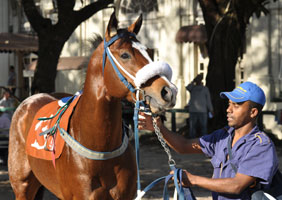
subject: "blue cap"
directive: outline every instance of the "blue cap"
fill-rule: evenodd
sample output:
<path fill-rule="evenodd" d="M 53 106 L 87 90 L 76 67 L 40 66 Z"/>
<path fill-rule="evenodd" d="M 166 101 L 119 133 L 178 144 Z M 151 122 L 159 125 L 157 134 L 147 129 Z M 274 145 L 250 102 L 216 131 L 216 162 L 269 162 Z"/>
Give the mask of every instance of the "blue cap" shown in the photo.
<path fill-rule="evenodd" d="M 220 95 L 221 98 L 227 98 L 234 102 L 238 103 L 248 101 L 248 100 L 262 105 L 263 107 L 264 105 L 266 100 L 265 95 L 262 89 L 255 84 L 251 82 L 245 82 L 241 84 L 232 91 L 230 92 L 221 92 Z"/>

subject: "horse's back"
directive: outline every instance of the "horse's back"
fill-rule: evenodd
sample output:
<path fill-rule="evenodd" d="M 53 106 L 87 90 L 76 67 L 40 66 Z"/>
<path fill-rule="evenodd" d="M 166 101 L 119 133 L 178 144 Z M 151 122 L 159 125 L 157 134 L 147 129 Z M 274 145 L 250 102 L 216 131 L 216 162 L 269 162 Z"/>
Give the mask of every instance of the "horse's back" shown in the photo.
<path fill-rule="evenodd" d="M 9 137 L 10 139 L 10 144 L 17 137 L 24 142 L 26 138 L 34 117 L 38 110 L 45 105 L 52 101 L 56 100 L 55 98 L 47 94 L 43 93 L 41 94 L 37 94 L 30 97 L 26 99 L 19 105 L 14 114 L 12 120 L 11 124 Z"/>

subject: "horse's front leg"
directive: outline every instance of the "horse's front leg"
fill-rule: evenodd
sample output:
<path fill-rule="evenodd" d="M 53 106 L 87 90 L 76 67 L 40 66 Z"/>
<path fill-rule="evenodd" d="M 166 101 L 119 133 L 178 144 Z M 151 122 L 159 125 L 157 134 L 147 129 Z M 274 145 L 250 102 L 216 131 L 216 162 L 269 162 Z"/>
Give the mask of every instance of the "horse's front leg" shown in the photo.
<path fill-rule="evenodd" d="M 98 200 L 102 199 L 107 200 L 111 200 L 113 199 L 109 193 L 108 189 L 107 189 L 103 187 L 98 187 L 100 188 L 95 189 L 91 194 L 89 197 L 89 200 Z"/>
<path fill-rule="evenodd" d="M 126 153 L 125 151 L 126 162 L 125 160 L 121 162 L 122 164 L 120 167 L 115 169 L 115 174 L 117 182 L 115 187 L 111 188 L 109 192 L 113 199 L 116 200 L 130 200 L 134 199 L 137 190 L 137 186 L 136 182 L 137 178 L 136 165 L 135 157 L 133 153 L 132 147 L 130 146 L 128 151 Z"/>
<path fill-rule="evenodd" d="M 132 200 L 135 196 L 137 188 L 136 185 L 136 173 L 133 173 L 127 169 L 128 170 L 121 170 L 117 175 L 117 185 L 111 189 L 110 190 L 109 192 L 113 199 L 116 200 Z"/>

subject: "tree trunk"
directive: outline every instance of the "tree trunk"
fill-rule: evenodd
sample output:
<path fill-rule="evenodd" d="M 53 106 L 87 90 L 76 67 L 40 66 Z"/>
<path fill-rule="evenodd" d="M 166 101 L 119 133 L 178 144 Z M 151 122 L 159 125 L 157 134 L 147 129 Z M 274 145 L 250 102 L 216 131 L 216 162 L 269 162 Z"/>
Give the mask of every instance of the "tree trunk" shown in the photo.
<path fill-rule="evenodd" d="M 235 69 L 237 61 L 238 56 L 238 52 L 240 45 L 239 40 L 234 40 L 234 37 L 238 36 L 238 31 L 232 27 L 236 27 L 235 22 L 228 19 L 221 25 L 223 26 L 218 27 L 210 44 L 209 51 L 210 61 L 208 67 L 208 72 L 206 80 L 206 84 L 210 91 L 213 104 L 215 109 L 214 118 L 212 126 L 213 129 L 217 129 L 227 124 L 226 117 L 226 110 L 228 101 L 220 98 L 220 92 L 233 90 L 235 86 Z M 231 27 L 230 24 L 234 24 Z"/>
<path fill-rule="evenodd" d="M 39 46 L 38 59 L 37 66 L 35 71 L 34 78 L 32 85 L 32 93 L 44 92 L 45 93 L 50 93 L 55 91 L 55 81 L 57 69 L 57 65 L 64 43 L 56 41 L 53 39 L 55 35 L 54 34 L 49 37 L 44 39 L 39 38 Z M 56 67 L 51 67 L 51 66 L 55 66 Z"/>
<path fill-rule="evenodd" d="M 212 130 L 217 129 L 227 124 L 226 115 L 227 101 L 220 98 L 220 92 L 233 90 L 235 86 L 235 70 L 238 57 L 243 55 L 245 48 L 246 27 L 249 22 L 250 17 L 255 13 L 258 18 L 262 12 L 266 15 L 269 11 L 264 7 L 270 1 L 262 0 L 243 1 L 235 0 L 198 0 L 199 3 L 203 12 L 208 38 L 207 46 L 210 60 L 208 67 L 208 72 L 206 80 L 206 84 L 210 91 L 212 100 L 214 106 L 215 114 L 213 121 L 213 125 Z"/>
<path fill-rule="evenodd" d="M 79 10 L 74 10 L 76 0 L 59 0 L 55 1 L 57 5 L 58 18 L 58 22 L 56 24 L 52 24 L 50 19 L 43 17 L 36 6 L 33 0 L 22 0 L 22 4 L 24 8 L 25 13 L 32 27 L 38 35 L 39 41 L 39 45 L 38 60 L 33 82 L 32 85 L 32 93 L 43 92 L 50 93 L 55 91 L 55 81 L 58 61 L 62 50 L 65 43 L 69 38 L 75 29 L 84 21 L 93 15 L 100 10 L 108 7 L 108 5 L 112 4 L 114 0 L 100 0 L 90 3 Z"/>
<path fill-rule="evenodd" d="M 214 108 L 214 117 L 210 128 L 213 130 L 220 128 L 227 124 L 226 115 L 227 101 L 220 98 L 220 92 L 233 90 L 235 86 L 235 69 L 238 57 L 240 54 L 245 36 L 245 25 L 240 24 L 237 18 L 238 17 L 235 12 L 230 12 L 227 10 L 229 1 L 224 0 L 220 1 L 198 0 L 202 9 L 207 31 L 208 39 L 207 45 L 209 57 L 208 71 L 206 79 L 206 86 L 209 88 Z"/>

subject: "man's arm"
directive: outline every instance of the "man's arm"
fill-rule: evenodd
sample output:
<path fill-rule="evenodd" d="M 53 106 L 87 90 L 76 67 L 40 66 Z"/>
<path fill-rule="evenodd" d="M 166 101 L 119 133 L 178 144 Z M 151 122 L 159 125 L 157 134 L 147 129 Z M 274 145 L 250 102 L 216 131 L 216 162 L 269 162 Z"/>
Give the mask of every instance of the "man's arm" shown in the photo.
<path fill-rule="evenodd" d="M 192 82 L 185 87 L 187 91 L 191 92 L 194 86 L 194 82 Z"/>
<path fill-rule="evenodd" d="M 175 133 L 167 129 L 163 124 L 160 119 L 161 118 L 157 118 L 157 124 L 160 129 L 160 131 L 168 145 L 177 152 L 182 154 L 197 153 L 203 153 L 200 146 L 199 140 L 198 138 L 194 139 L 187 139 L 181 135 Z M 144 130 L 155 131 L 153 127 L 152 118 L 150 115 L 146 115 L 145 113 L 140 113 L 141 117 L 139 117 L 139 121 L 138 128 L 142 130 Z"/>
<path fill-rule="evenodd" d="M 206 90 L 206 94 L 207 102 L 208 111 L 212 113 L 214 112 L 213 106 L 211 100 L 209 89 L 206 87 L 205 86 Z"/>
<path fill-rule="evenodd" d="M 183 183 L 184 187 L 194 186 L 198 186 L 209 190 L 212 191 L 220 193 L 239 194 L 243 192 L 244 190 L 255 182 L 256 178 L 246 175 L 238 173 L 232 178 L 223 178 L 215 179 L 209 178 L 193 175 L 185 170 L 183 172 Z"/>

